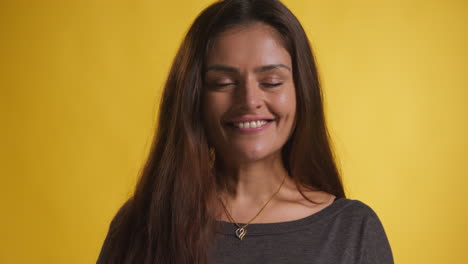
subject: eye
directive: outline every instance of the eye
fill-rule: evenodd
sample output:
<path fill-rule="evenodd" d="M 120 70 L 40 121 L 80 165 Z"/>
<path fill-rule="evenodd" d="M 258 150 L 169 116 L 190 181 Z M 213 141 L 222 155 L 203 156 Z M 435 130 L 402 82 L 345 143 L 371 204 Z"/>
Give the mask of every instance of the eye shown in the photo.
<path fill-rule="evenodd" d="M 213 86 L 218 87 L 223 87 L 237 84 L 235 83 L 217 83 L 213 84 Z"/>
<path fill-rule="evenodd" d="M 218 91 L 231 90 L 232 87 L 236 87 L 234 86 L 238 84 L 234 82 L 230 82 L 218 83 L 214 82 L 207 85 L 208 89 L 215 91 Z"/>
<path fill-rule="evenodd" d="M 266 87 L 275 87 L 279 86 L 283 84 L 282 82 L 277 82 L 279 83 L 262 83 L 260 84 Z"/>

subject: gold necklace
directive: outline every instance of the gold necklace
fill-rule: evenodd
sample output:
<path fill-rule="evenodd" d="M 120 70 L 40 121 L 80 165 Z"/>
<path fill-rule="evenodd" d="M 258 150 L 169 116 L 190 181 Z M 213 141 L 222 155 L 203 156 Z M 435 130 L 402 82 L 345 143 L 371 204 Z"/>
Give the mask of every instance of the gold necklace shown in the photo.
<path fill-rule="evenodd" d="M 233 218 L 230 214 L 220 197 L 218 197 L 221 203 L 221 204 L 225 211 L 230 221 L 234 223 L 238 228 L 236 229 L 235 234 L 238 238 L 238 239 L 243 240 L 243 239 L 247 233 L 246 227 L 254 220 L 255 220 L 273 198 L 280 190 L 284 183 L 286 178 L 286 174 L 281 184 L 278 189 L 270 198 L 265 204 L 253 218 L 244 225 L 243 226 L 238 224 Z"/>

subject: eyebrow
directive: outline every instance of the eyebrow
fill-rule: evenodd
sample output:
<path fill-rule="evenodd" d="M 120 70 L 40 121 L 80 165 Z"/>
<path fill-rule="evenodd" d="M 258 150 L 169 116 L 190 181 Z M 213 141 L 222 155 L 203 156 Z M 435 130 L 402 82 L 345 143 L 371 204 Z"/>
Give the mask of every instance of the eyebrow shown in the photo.
<path fill-rule="evenodd" d="M 240 72 L 238 68 L 233 67 L 225 65 L 217 64 L 209 66 L 205 69 L 204 73 L 208 72 L 209 71 L 220 71 L 225 72 L 238 73 Z M 275 69 L 279 68 L 283 68 L 288 70 L 291 72 L 291 68 L 283 64 L 268 64 L 270 65 L 266 65 L 260 66 L 254 69 L 254 72 L 258 73 L 260 72 L 264 72 Z"/>

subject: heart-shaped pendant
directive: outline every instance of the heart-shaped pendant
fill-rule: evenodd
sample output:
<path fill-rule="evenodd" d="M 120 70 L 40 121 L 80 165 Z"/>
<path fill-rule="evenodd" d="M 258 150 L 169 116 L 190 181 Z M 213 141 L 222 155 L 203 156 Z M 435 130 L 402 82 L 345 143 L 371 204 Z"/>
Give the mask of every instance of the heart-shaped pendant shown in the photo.
<path fill-rule="evenodd" d="M 241 227 L 239 228 L 235 231 L 236 236 L 241 240 L 243 240 L 244 236 L 247 234 L 247 230 Z"/>

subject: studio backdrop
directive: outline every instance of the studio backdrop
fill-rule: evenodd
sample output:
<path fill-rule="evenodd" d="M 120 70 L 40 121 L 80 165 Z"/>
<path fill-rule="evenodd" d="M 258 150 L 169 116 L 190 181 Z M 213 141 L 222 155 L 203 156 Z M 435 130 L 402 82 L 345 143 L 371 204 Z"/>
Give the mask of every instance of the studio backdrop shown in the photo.
<path fill-rule="evenodd" d="M 70 264 L 95 263 L 110 222 L 119 207 L 130 196 L 147 154 L 156 128 L 158 105 L 162 88 L 174 55 L 186 31 L 197 14 L 213 1 L 203 0 L 164 1 L 160 0 L 68 0 L 17 1 L 5 0 L 0 2 L 0 95 L 1 135 L 0 198 L 1 218 L 0 263 L 25 263 Z M 397 264 L 467 264 L 468 180 L 468 107 L 468 72 L 467 0 L 358 0 L 354 1 L 283 0 L 302 22 L 314 49 L 324 90 L 326 114 L 348 197 L 366 202 L 377 212 L 385 228 Z"/>

